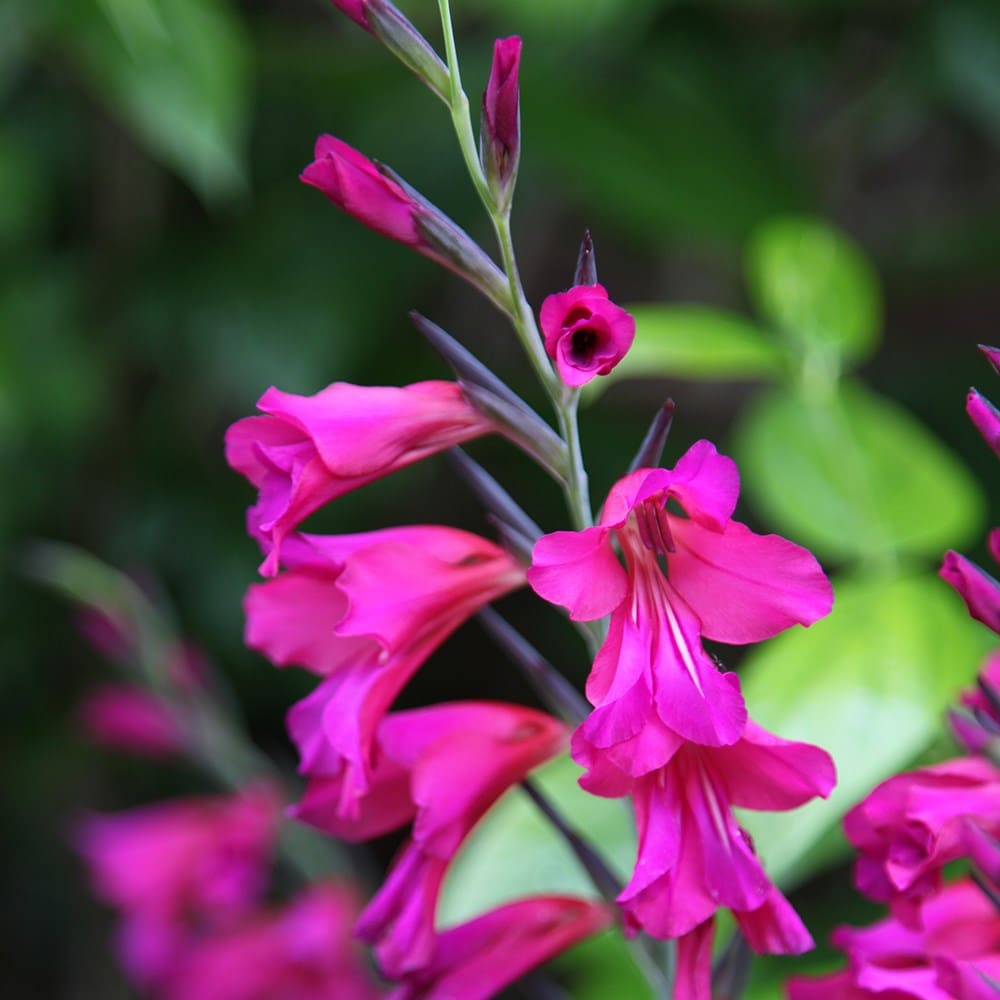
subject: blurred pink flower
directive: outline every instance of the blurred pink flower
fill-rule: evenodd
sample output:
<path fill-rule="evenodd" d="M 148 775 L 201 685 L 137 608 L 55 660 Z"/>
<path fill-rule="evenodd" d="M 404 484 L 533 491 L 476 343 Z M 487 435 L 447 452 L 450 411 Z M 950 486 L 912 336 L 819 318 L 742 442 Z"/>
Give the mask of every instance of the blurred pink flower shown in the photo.
<path fill-rule="evenodd" d="M 977 686 L 961 693 L 960 700 L 961 707 L 949 710 L 949 721 L 954 735 L 968 753 L 988 754 L 992 748 L 1000 750 L 1000 649 L 989 656 L 979 674 Z"/>
<path fill-rule="evenodd" d="M 137 982 L 148 985 L 162 979 L 194 932 L 229 925 L 256 905 L 266 888 L 281 806 L 274 790 L 260 784 L 231 797 L 193 798 L 157 804 L 111 815 L 91 815 L 82 821 L 75 832 L 74 845 L 88 865 L 94 895 L 120 911 L 118 946 L 122 963 Z"/>
<path fill-rule="evenodd" d="M 971 880 L 963 880 L 946 887 L 921 902 L 915 927 L 906 926 L 891 916 L 865 928 L 837 927 L 830 940 L 848 955 L 849 969 L 820 978 L 795 977 L 787 983 L 788 1000 L 983 1000 L 996 997 L 1000 984 L 1000 915 L 991 901 Z"/>
<path fill-rule="evenodd" d="M 611 614 L 609 634 L 598 654 L 586 686 L 587 696 L 596 709 L 583 725 L 584 738 L 633 777 L 655 771 L 671 759 L 678 737 L 713 746 L 733 744 L 742 734 L 747 715 L 736 674 L 722 673 L 702 645 L 701 637 L 737 645 L 759 641 L 798 623 L 808 624 L 827 614 L 832 604 L 832 590 L 816 559 L 806 550 L 775 535 L 761 536 L 731 518 L 740 488 L 735 464 L 707 441 L 698 441 L 672 469 L 640 469 L 624 477 L 611 489 L 598 525 L 580 532 L 562 531 L 542 537 L 534 547 L 528 582 L 542 598 L 567 608 L 573 620 L 592 620 Z M 613 548 L 613 535 L 619 541 L 628 569 L 621 566 Z M 671 500 L 684 510 L 675 514 Z"/>
<path fill-rule="evenodd" d="M 539 318 L 546 351 L 555 363 L 560 376 L 566 385 L 575 388 L 585 385 L 598 375 L 606 375 L 619 363 L 631 347 L 635 334 L 635 321 L 625 310 L 611 302 L 604 287 L 600 284 L 575 286 L 564 292 L 549 295 L 542 303 Z"/>
<path fill-rule="evenodd" d="M 498 995 L 503 988 L 534 968 L 610 925 L 613 916 L 605 904 L 567 897 L 538 897 L 521 900 L 502 906 L 468 922 L 439 933 L 434 940 L 432 954 L 426 963 L 406 975 L 399 987 L 390 994 L 390 1000 L 487 1000 Z"/>
<path fill-rule="evenodd" d="M 354 841 L 378 835 L 414 820 L 411 839 L 397 858 L 385 882 L 358 921 L 357 934 L 374 945 L 382 970 L 394 979 L 427 963 L 433 951 L 436 902 L 448 866 L 467 834 L 502 793 L 568 744 L 568 731 L 561 722 L 541 712 L 515 705 L 490 702 L 458 702 L 391 714 L 382 720 L 376 737 L 373 757 L 376 762 L 367 793 L 357 801 L 355 819 L 345 815 L 339 807 L 345 762 L 328 757 L 314 761 L 306 797 L 293 814 L 335 836 Z"/>
<path fill-rule="evenodd" d="M 587 742 L 583 726 L 573 735 L 573 758 L 588 770 L 580 784 L 594 794 L 611 797 L 632 795 L 638 832 L 638 849 L 634 874 L 617 900 L 625 912 L 626 930 L 634 933 L 641 929 L 658 938 L 679 938 L 694 931 L 721 906 L 731 909 L 751 948 L 766 953 L 800 953 L 812 946 L 812 940 L 796 914 L 768 879 L 748 837 L 732 815 L 731 806 L 764 811 L 784 811 L 798 807 L 814 797 L 828 795 L 836 781 L 833 761 L 826 752 L 812 745 L 782 740 L 748 720 L 743 737 L 733 745 L 720 747 L 702 746 L 673 737 L 674 748 L 668 763 L 658 771 L 634 778 Z"/>
<path fill-rule="evenodd" d="M 410 677 L 445 639 L 483 605 L 524 584 L 524 570 L 509 554 L 484 538 L 455 528 L 426 525 L 402 527 L 345 536 L 295 535 L 287 540 L 284 558 L 289 570 L 275 579 L 251 587 L 246 598 L 247 643 L 281 665 L 296 663 L 328 678 L 314 692 L 290 710 L 287 723 L 302 756 L 302 769 L 309 770 L 317 756 L 333 753 L 344 760 L 342 808 L 346 816 L 355 815 L 355 800 L 367 790 L 373 736 L 381 718 Z"/>
<path fill-rule="evenodd" d="M 351 933 L 359 905 L 355 893 L 344 886 L 319 882 L 283 908 L 257 912 L 233 927 L 204 935 L 183 951 L 169 976 L 163 992 L 164 1000 L 375 1000 L 379 995 Z"/>
<path fill-rule="evenodd" d="M 860 853 L 856 866 L 856 884 L 860 892 L 878 901 L 892 903 L 897 917 L 908 922 L 914 919 L 914 905 L 925 896 L 938 891 L 942 866 L 966 854 L 964 831 L 967 820 L 994 836 L 1000 835 L 1000 768 L 981 758 L 962 758 L 890 777 L 844 816 L 845 835 Z"/>
<path fill-rule="evenodd" d="M 124 684 L 108 684 L 99 688 L 87 696 L 78 706 L 77 717 L 84 732 L 92 742 L 116 750 L 156 757 L 168 756 L 182 752 L 187 744 L 182 728 L 164 704 L 146 691 L 134 685 Z"/>
<path fill-rule="evenodd" d="M 433 380 L 404 387 L 365 387 L 336 382 L 313 396 L 299 396 L 270 388 L 260 399 L 257 407 L 267 415 L 240 419 L 226 433 L 226 461 L 259 489 L 258 503 L 249 510 L 249 531 L 262 544 L 266 557 L 260 571 L 269 577 L 277 573 L 283 539 L 306 517 L 330 501 L 444 449 L 490 432 L 494 426 L 466 401 L 458 384 Z"/>

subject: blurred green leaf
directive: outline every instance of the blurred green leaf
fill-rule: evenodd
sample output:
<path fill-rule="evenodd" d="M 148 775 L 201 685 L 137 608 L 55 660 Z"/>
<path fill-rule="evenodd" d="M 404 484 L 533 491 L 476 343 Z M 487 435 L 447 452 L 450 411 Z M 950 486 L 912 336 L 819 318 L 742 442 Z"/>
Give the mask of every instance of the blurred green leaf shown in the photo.
<path fill-rule="evenodd" d="M 984 502 L 978 486 L 960 462 L 906 410 L 852 382 L 845 382 L 828 397 L 816 392 L 807 396 L 777 388 L 756 400 L 745 415 L 737 432 L 735 451 L 743 471 L 748 495 L 778 530 L 823 555 L 837 559 L 851 558 L 884 559 L 903 553 L 936 557 L 946 549 L 972 539 L 982 520 Z"/>
<path fill-rule="evenodd" d="M 747 250 L 746 263 L 749 291 L 761 316 L 792 340 L 798 342 L 806 354 L 817 351 L 853 361 L 868 356 L 877 344 L 881 321 L 881 300 L 877 276 L 860 249 L 844 234 L 820 220 L 804 217 L 786 217 L 767 222 L 756 231 Z"/>
<path fill-rule="evenodd" d="M 505 795 L 474 830 L 450 869 L 439 908 L 439 921 L 445 926 L 464 921 L 500 904 L 523 897 L 540 894 L 566 894 L 590 898 L 599 898 L 590 880 L 567 845 L 521 789 L 516 787 Z M 532 779 L 567 820 L 592 844 L 623 882 L 629 879 L 635 858 L 635 838 L 632 820 L 623 801 L 599 798 L 583 791 L 576 782 L 581 770 L 564 754 L 533 773 Z"/>
<path fill-rule="evenodd" d="M 754 720 L 783 737 L 815 743 L 832 753 L 837 766 L 838 785 L 828 800 L 810 803 L 792 815 L 747 812 L 741 816 L 772 876 L 787 888 L 847 851 L 842 837 L 824 840 L 838 825 L 843 813 L 889 775 L 906 767 L 932 744 L 943 728 L 943 710 L 972 678 L 991 645 L 989 632 L 969 618 L 959 597 L 933 575 L 837 582 L 835 607 L 830 616 L 807 629 L 796 628 L 766 643 L 749 656 L 741 673 L 746 700 Z"/>
<path fill-rule="evenodd" d="M 185 178 L 206 201 L 232 197 L 245 187 L 244 141 L 249 105 L 249 46 L 243 27 L 224 0 L 75 0 L 62 26 L 62 43 L 68 47 L 105 97 L 118 111 L 150 152 Z"/>
<path fill-rule="evenodd" d="M 739 315 L 696 305 L 639 305 L 627 307 L 636 320 L 636 339 L 630 351 L 613 372 L 590 383 L 588 394 L 596 395 L 612 383 L 623 378 L 649 376 L 722 379 L 762 378 L 776 376 L 782 369 L 782 353 L 766 332 Z"/>
<path fill-rule="evenodd" d="M 0 133 L 0 247 L 28 242 L 41 229 L 50 205 L 50 193 L 44 182 L 44 172 L 33 149 L 26 142 L 6 133 Z"/>

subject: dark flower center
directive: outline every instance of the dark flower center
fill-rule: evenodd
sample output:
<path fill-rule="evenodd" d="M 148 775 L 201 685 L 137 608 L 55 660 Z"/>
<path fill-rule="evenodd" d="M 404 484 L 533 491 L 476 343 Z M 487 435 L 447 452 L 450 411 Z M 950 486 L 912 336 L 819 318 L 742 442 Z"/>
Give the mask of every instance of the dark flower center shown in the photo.
<path fill-rule="evenodd" d="M 582 327 L 572 331 L 569 354 L 572 361 L 576 363 L 583 363 L 588 362 L 598 341 L 598 335 L 594 330 L 588 327 Z"/>

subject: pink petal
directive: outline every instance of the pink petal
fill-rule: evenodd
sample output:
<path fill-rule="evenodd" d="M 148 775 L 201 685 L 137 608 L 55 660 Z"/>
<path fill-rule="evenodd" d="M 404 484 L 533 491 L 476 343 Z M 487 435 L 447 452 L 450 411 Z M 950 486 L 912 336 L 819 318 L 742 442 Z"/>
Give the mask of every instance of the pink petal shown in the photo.
<path fill-rule="evenodd" d="M 536 543 L 532 555 L 532 565 L 527 575 L 529 585 L 543 599 L 568 609 L 573 621 L 588 621 L 602 617 L 616 608 L 624 599 L 628 584 L 626 573 L 611 548 L 607 530 L 595 527 L 580 532 L 560 531 L 545 536 Z"/>
<path fill-rule="evenodd" d="M 949 550 L 945 554 L 939 575 L 956 590 L 967 606 L 970 616 L 984 624 L 996 633 L 1000 634 L 1000 583 L 979 567 L 955 551 Z"/>
<path fill-rule="evenodd" d="M 1000 411 L 986 398 L 975 389 L 971 389 L 967 396 L 966 405 L 967 415 L 996 455 L 1000 456 Z"/>
<path fill-rule="evenodd" d="M 712 531 L 694 521 L 672 517 L 669 523 L 677 551 L 669 556 L 669 580 L 699 618 L 704 637 L 733 644 L 745 644 L 769 638 L 797 623 L 807 625 L 828 614 L 833 604 L 832 588 L 817 561 L 808 551 L 776 535 L 760 536 L 738 522 L 729 522 L 722 531 Z"/>

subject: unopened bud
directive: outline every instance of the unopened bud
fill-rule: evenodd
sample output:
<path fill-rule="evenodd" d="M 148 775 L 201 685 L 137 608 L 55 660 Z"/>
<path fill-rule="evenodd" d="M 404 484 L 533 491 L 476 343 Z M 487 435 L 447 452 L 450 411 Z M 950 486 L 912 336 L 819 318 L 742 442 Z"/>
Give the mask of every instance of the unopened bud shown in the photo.
<path fill-rule="evenodd" d="M 581 244 L 573 282 L 574 286 L 598 284 L 596 258 L 591 231 L 586 229 Z"/>
<path fill-rule="evenodd" d="M 490 187 L 500 206 L 509 205 L 517 172 L 520 148 L 519 67 L 522 43 L 519 37 L 496 39 L 490 75 L 483 98 L 480 138 L 481 161 Z"/>

